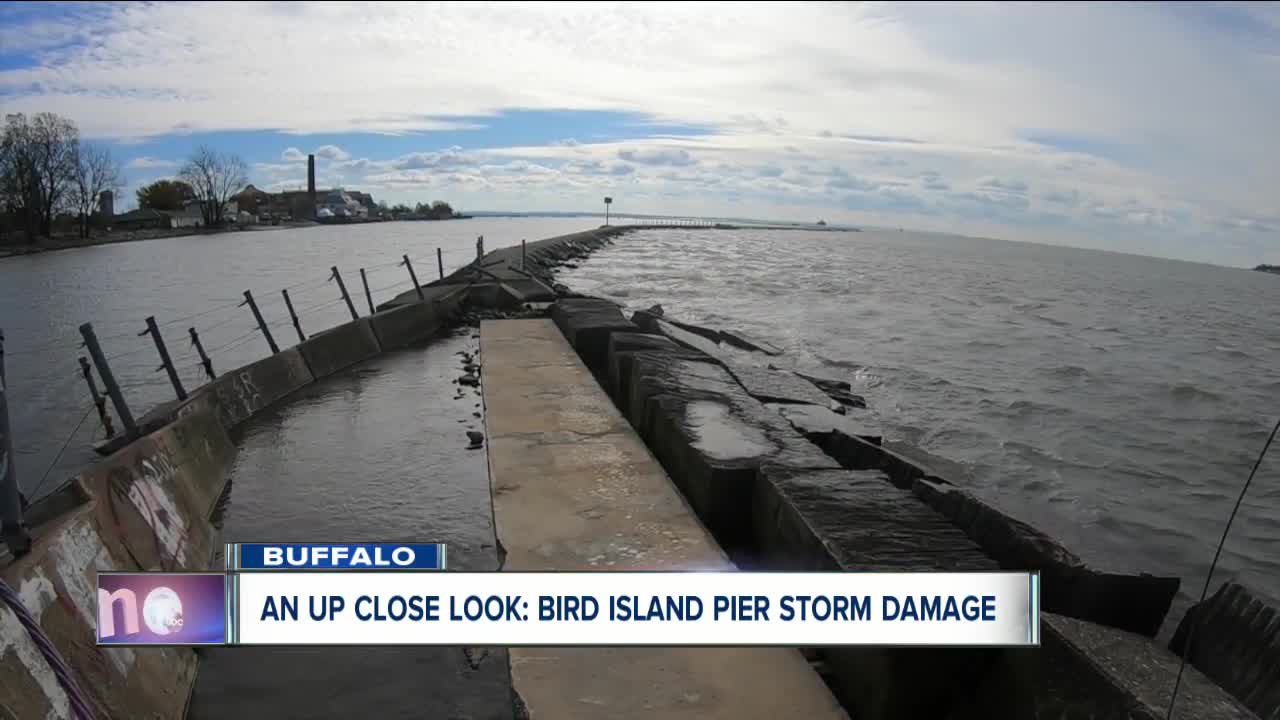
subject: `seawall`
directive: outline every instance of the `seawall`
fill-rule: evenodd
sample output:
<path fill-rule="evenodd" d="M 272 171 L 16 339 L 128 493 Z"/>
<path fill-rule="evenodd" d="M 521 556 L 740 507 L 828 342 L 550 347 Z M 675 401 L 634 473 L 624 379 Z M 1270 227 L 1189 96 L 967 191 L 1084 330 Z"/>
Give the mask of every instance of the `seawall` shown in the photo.
<path fill-rule="evenodd" d="M 845 385 L 774 368 L 767 344 L 759 344 L 756 364 L 721 350 L 725 333 L 674 323 L 657 311 L 625 316 L 617 304 L 596 297 L 558 300 L 551 317 L 714 536 L 739 564 L 763 570 L 940 571 L 1040 570 L 1043 578 L 1042 647 L 1034 649 L 814 648 L 829 672 L 828 681 L 854 718 L 875 719 L 930 717 L 979 718 L 1101 717 L 1163 719 L 1179 658 L 1153 641 L 1178 587 L 1178 579 L 1106 572 L 1087 566 L 1057 541 L 994 508 L 933 472 L 879 445 L 879 437 L 857 414 L 858 401 Z M 1187 669 L 1174 718 L 1248 718 L 1251 711 L 1198 670 Z"/>
<path fill-rule="evenodd" d="M 511 290 L 539 291 L 543 286 L 519 270 L 521 253 L 518 247 L 495 250 L 478 263 L 507 282 L 459 272 L 424 289 L 425 301 L 416 295 L 384 306 L 373 314 L 314 335 L 304 342 L 224 374 L 191 392 L 186 401 L 165 403 L 139 418 L 141 436 L 123 445 L 27 511 L 34 536 L 33 551 L 20 558 L 0 557 L 0 576 L 16 592 L 73 674 L 99 718 L 182 718 L 197 674 L 197 655 L 188 648 L 105 648 L 96 646 L 96 573 L 100 571 L 207 570 L 216 550 L 217 534 L 209 518 L 226 487 L 227 473 L 236 455 L 230 432 L 305 387 L 380 354 L 426 340 L 455 320 L 466 306 L 484 295 L 473 291 L 479 284 L 499 285 L 505 303 Z M 14 611 L 0 603 L 0 706 L 18 718 L 72 718 L 71 701 Z M 527 266 L 548 273 L 557 258 L 579 257 L 625 229 L 611 228 L 527 244 L 537 256 Z"/>

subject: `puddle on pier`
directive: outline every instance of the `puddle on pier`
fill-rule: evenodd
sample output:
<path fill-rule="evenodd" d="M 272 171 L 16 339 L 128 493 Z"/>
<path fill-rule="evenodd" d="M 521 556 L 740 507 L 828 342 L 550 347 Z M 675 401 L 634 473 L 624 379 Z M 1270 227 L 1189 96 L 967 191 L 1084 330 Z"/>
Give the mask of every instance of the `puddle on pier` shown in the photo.
<path fill-rule="evenodd" d="M 750 426 L 737 419 L 726 405 L 712 401 L 694 401 L 685 408 L 685 422 L 696 436 L 694 446 L 712 458 L 725 461 L 759 457 L 778 450 L 771 441 L 758 429 Z"/>
<path fill-rule="evenodd" d="M 249 424 L 238 439 L 239 450 L 220 518 L 223 542 L 406 541 L 447 543 L 451 569 L 489 570 L 497 568 L 485 450 L 467 450 L 466 430 L 483 430 L 478 388 L 460 388 L 453 381 L 463 373 L 461 351 L 474 354 L 478 344 L 467 327 L 454 336 L 435 339 L 430 345 L 392 353 L 310 387 Z M 233 648 L 204 650 L 189 717 L 194 720 L 230 717 L 245 718 L 511 718 L 511 694 L 505 652 L 477 650 L 470 657 L 460 648 Z"/>

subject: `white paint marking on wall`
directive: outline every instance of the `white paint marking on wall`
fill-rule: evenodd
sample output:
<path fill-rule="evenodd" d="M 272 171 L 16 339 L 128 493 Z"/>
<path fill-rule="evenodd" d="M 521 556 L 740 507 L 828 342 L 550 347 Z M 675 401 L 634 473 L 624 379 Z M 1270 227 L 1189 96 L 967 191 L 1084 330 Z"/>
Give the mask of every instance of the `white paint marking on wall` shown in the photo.
<path fill-rule="evenodd" d="M 14 612 L 0 603 L 0 657 L 6 655 L 11 648 L 16 657 L 45 695 L 50 707 L 45 716 L 46 720 L 71 720 L 70 700 L 60 685 L 54 672 Z M 56 598 L 52 584 L 38 569 L 35 576 L 23 582 L 18 592 L 23 603 L 34 617 L 39 619 Z"/>
<path fill-rule="evenodd" d="M 82 618 L 90 629 L 96 628 L 97 596 L 96 585 L 91 584 L 89 571 L 111 571 L 116 569 L 112 564 L 109 552 L 95 531 L 87 524 L 80 524 L 64 533 L 49 550 L 55 559 L 58 574 L 72 601 L 79 611 Z M 134 651 L 129 648 L 107 648 L 102 651 L 112 661 L 122 678 L 127 678 L 135 662 Z"/>
<path fill-rule="evenodd" d="M 141 460 L 143 474 L 130 483 L 128 494 L 131 501 L 152 528 L 166 550 L 168 556 L 182 566 L 186 566 L 186 553 L 185 540 L 187 535 L 183 516 L 179 513 L 175 503 L 164 488 L 164 483 L 172 481 L 175 474 L 171 461 L 166 457 L 158 457 L 154 463 L 151 459 Z M 161 516 L 162 512 L 167 517 L 167 521 Z"/>

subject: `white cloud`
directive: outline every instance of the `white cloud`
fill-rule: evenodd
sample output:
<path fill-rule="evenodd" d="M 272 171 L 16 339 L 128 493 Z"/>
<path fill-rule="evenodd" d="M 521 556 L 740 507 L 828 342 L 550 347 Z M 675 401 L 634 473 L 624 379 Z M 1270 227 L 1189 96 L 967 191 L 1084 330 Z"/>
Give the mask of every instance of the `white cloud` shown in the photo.
<path fill-rule="evenodd" d="M 178 162 L 171 160 L 166 160 L 149 156 L 142 156 L 131 159 L 124 167 L 131 169 L 156 169 L 175 168 L 178 166 Z"/>
<path fill-rule="evenodd" d="M 37 66 L 0 70 L 6 112 L 52 110 L 76 119 L 87 136 L 136 140 L 180 131 L 280 129 L 300 135 L 280 159 L 288 164 L 305 160 L 306 133 L 358 131 L 401 135 L 474 125 L 470 118 L 513 108 L 630 111 L 667 121 L 715 127 L 715 134 L 696 143 L 610 143 L 607 158 L 594 149 L 589 130 L 572 129 L 577 139 L 537 148 L 510 148 L 487 155 L 566 161 L 566 153 L 603 163 L 597 173 L 634 183 L 661 182 L 650 170 L 692 169 L 686 182 L 714 184 L 715 175 L 695 169 L 723 162 L 755 178 L 720 182 L 739 194 L 769 188 L 792 197 L 807 182 L 824 189 L 828 184 L 793 170 L 798 164 L 835 164 L 871 187 L 897 187 L 896 211 L 911 214 L 904 181 L 942 207 L 950 189 L 961 220 L 986 208 L 997 218 L 1049 208 L 1092 243 L 1088 222 L 1111 221 L 1091 208 L 1122 208 L 1132 196 L 1143 209 L 1122 214 L 1144 228 L 1153 218 L 1184 217 L 1196 227 L 1168 227 L 1202 243 L 1209 232 L 1266 233 L 1280 177 L 1280 147 L 1273 138 L 1280 121 L 1280 43 L 1275 10 L 1264 5 L 1232 6 L 1232 23 L 1209 23 L 1206 13 L 1154 4 L 1024 5 L 741 4 L 732 14 L 713 4 L 245 4 L 228 23 L 225 6 L 214 3 L 92 5 L 85 20 L 44 21 L 5 15 L 0 44 L 36 55 Z M 477 184 L 448 151 L 440 152 L 426 134 L 420 153 L 395 160 L 353 157 L 337 145 L 314 148 L 316 156 L 350 178 L 431 169 Z M 704 204 L 742 200 L 727 194 L 701 194 Z M 565 171 L 558 177 L 585 184 L 587 173 Z M 748 170 L 762 166 L 785 171 L 763 177 Z M 1069 190 L 1079 193 L 1075 204 L 1054 200 Z M 1275 238 L 1251 245 L 1280 252 Z M 1019 224 L 1005 234 L 1031 232 Z"/>

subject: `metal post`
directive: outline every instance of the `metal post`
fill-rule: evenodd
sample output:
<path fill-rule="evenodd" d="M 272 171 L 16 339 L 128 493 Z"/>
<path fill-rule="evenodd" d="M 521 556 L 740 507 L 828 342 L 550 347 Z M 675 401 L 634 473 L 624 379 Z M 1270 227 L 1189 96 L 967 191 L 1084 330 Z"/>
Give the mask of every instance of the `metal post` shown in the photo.
<path fill-rule="evenodd" d="M 203 347 L 196 329 L 190 326 L 189 333 L 193 346 L 197 352 L 204 370 L 206 374 L 211 381 L 216 379 L 216 374 L 213 369 L 211 360 L 207 355 Z"/>
<path fill-rule="evenodd" d="M 14 558 L 20 557 L 30 552 L 32 541 L 23 521 L 22 498 L 17 478 L 16 462 L 13 451 L 12 435 L 9 422 L 4 364 L 4 332 L 0 330 L 0 533 Z"/>
<path fill-rule="evenodd" d="M 361 267 L 360 272 L 361 278 L 367 301 L 369 307 L 370 315 L 374 315 L 376 311 L 373 304 L 365 269 Z"/>
<path fill-rule="evenodd" d="M 332 274 L 331 278 L 337 281 L 342 297 L 348 308 L 353 320 L 359 319 L 353 303 L 345 287 L 344 283 L 336 266 L 332 266 L 331 269 Z"/>
<path fill-rule="evenodd" d="M 270 330 L 261 313 L 250 291 L 244 291 L 245 303 L 249 306 L 260 329 L 268 343 L 272 354 L 277 354 L 279 349 L 271 334 Z"/>
<path fill-rule="evenodd" d="M 404 266 L 407 267 L 410 277 L 420 301 L 424 301 L 425 297 L 424 293 L 416 277 L 416 274 L 409 258 L 407 254 L 402 256 Z"/>
<path fill-rule="evenodd" d="M 91 323 L 85 323 L 79 328 L 88 351 L 108 396 L 112 401 L 117 416 L 124 426 L 128 438 L 132 439 L 138 437 L 138 428 L 121 392 L 99 343 Z"/>
<path fill-rule="evenodd" d="M 443 260 L 442 255 L 442 249 L 438 247 L 437 252 L 438 270 L 440 279 L 443 280 L 444 278 Z"/>
<path fill-rule="evenodd" d="M 482 234 L 477 240 L 477 262 L 481 261 L 484 255 L 484 239 Z"/>
<path fill-rule="evenodd" d="M 109 414 L 106 409 L 106 399 L 99 392 L 96 386 L 88 359 L 82 356 L 78 358 L 82 373 L 85 379 L 107 437 L 112 437 L 116 434 Z"/>
<path fill-rule="evenodd" d="M 291 318 L 292 323 L 298 336 L 300 342 L 305 342 L 306 337 L 300 324 L 300 320 L 294 309 L 292 302 L 287 289 L 282 289 L 282 294 Z"/>
<path fill-rule="evenodd" d="M 157 370 L 165 370 L 179 400 L 184 400 L 188 397 L 172 361 L 155 320 L 154 316 L 148 316 L 145 321 L 147 329 L 139 333 L 139 337 L 151 335 L 161 360 L 162 364 Z"/>
<path fill-rule="evenodd" d="M 521 243 L 521 264 L 520 266 L 521 270 L 525 270 L 526 266 L 526 240 L 522 238 Z"/>

